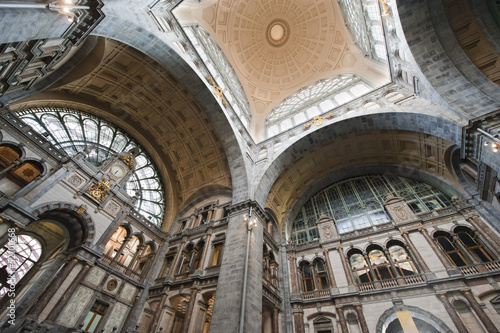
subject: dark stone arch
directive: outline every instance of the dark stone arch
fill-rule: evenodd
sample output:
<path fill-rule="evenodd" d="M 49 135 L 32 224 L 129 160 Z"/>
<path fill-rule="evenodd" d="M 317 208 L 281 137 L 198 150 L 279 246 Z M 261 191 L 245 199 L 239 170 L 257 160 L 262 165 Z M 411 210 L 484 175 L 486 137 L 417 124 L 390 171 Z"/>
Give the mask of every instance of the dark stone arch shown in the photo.
<path fill-rule="evenodd" d="M 233 202 L 237 203 L 247 199 L 249 194 L 247 167 L 242 153 L 244 142 L 240 142 L 226 116 L 212 93 L 206 85 L 188 64 L 168 45 L 166 34 L 162 33 L 156 28 L 155 23 L 147 13 L 139 13 L 133 8 L 127 8 L 118 6 L 111 12 L 106 12 L 106 18 L 91 34 L 116 40 L 126 44 L 138 50 L 153 59 L 169 72 L 179 82 L 189 91 L 214 125 L 215 130 L 220 138 L 229 165 L 233 190 Z M 132 22 L 125 18 L 134 17 L 137 21 Z M 146 30 L 144 26 L 148 26 L 155 30 Z M 136 22 L 143 24 L 142 26 Z"/>
<path fill-rule="evenodd" d="M 271 163 L 260 180 L 256 192 L 256 201 L 263 206 L 271 188 L 276 180 L 283 171 L 304 153 L 330 141 L 352 133 L 358 133 L 376 130 L 402 130 L 423 133 L 435 136 L 446 140 L 456 144 L 457 146 L 461 146 L 462 130 L 462 125 L 447 119 L 437 117 L 425 114 L 394 112 L 387 112 L 351 118 L 325 126 L 300 139 L 285 150 Z"/>
<path fill-rule="evenodd" d="M 95 236 L 95 225 L 90 215 L 86 211 L 82 211 L 80 206 L 76 206 L 74 203 L 60 202 L 50 202 L 34 208 L 29 212 L 39 220 L 46 219 L 56 221 L 60 223 L 66 227 L 69 233 L 70 240 L 69 245 L 72 248 L 76 248 L 82 245 L 90 247 L 91 246 Z"/>
<path fill-rule="evenodd" d="M 390 174 L 414 179 L 426 183 L 439 189 L 445 192 L 451 196 L 455 195 L 465 199 L 468 197 L 466 192 L 454 183 L 435 174 L 428 171 L 409 166 L 405 166 L 390 164 L 368 164 L 349 168 L 337 170 L 329 175 L 319 180 L 311 186 L 309 186 L 293 204 L 283 220 L 282 237 L 286 237 L 291 234 L 292 225 L 296 216 L 303 205 L 317 192 L 329 185 L 348 178 L 365 175 Z"/>

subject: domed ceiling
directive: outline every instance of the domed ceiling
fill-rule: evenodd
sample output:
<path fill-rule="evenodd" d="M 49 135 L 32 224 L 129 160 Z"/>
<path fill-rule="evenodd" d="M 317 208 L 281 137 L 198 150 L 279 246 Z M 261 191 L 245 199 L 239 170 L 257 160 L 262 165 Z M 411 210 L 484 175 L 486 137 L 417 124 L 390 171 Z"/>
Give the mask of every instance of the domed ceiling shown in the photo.
<path fill-rule="evenodd" d="M 354 43 L 345 24 L 337 1 L 311 0 L 248 0 L 244 1 L 222 0 L 208 0 L 200 3 L 182 2 L 173 12 L 183 27 L 197 25 L 201 26 L 214 39 L 225 55 L 233 68 L 244 90 L 251 112 L 251 133 L 260 137 L 266 118 L 281 101 L 301 88 L 322 79 L 342 74 L 352 74 L 360 77 L 374 89 L 390 81 L 387 66 L 364 56 Z"/>

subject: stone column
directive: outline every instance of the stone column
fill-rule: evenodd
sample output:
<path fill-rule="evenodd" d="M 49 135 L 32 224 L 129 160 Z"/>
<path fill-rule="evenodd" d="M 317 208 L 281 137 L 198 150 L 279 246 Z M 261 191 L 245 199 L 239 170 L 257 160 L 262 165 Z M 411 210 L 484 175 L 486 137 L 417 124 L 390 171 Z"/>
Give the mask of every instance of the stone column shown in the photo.
<path fill-rule="evenodd" d="M 0 178 L 2 177 L 11 170 L 15 167 L 19 166 L 22 162 L 21 160 L 17 159 L 16 160 L 11 163 L 11 164 L 1 171 L 0 172 Z"/>
<path fill-rule="evenodd" d="M 497 328 L 478 302 L 470 290 L 466 290 L 461 292 L 463 293 L 463 294 L 469 302 L 469 303 L 483 324 L 486 328 L 489 333 L 499 333 L 498 329 Z"/>
<path fill-rule="evenodd" d="M 400 272 L 398 268 L 395 263 L 394 263 L 390 254 L 388 250 L 384 250 L 383 252 L 390 264 L 391 268 L 396 275 L 396 278 L 400 278 L 401 276 Z M 398 280 L 399 282 L 399 279 Z"/>
<path fill-rule="evenodd" d="M 169 273 L 168 276 L 173 276 L 177 273 L 176 270 L 179 263 L 179 261 L 182 256 L 184 247 L 186 243 L 186 241 L 184 238 L 181 242 L 177 255 L 174 260 L 173 264 Z"/>
<path fill-rule="evenodd" d="M 466 333 L 470 332 L 468 330 L 456 312 L 454 308 L 453 308 L 445 294 L 439 294 L 441 295 L 437 295 L 443 304 L 446 310 L 453 322 L 457 328 L 459 333 Z"/>
<path fill-rule="evenodd" d="M 273 329 L 273 333 L 279 333 L 279 309 L 276 307 L 274 307 L 273 312 L 272 323 Z"/>
<path fill-rule="evenodd" d="M 415 246 L 411 240 L 408 234 L 408 232 L 402 232 L 401 234 L 405 241 L 407 246 L 408 246 L 410 253 L 410 254 L 416 261 L 425 274 L 430 273 L 431 273 L 431 271 Z"/>
<path fill-rule="evenodd" d="M 162 292 L 161 298 L 159 302 L 158 306 L 156 310 L 150 326 L 149 328 L 149 332 L 156 332 L 156 330 L 158 326 L 159 321 L 162 310 L 167 298 L 167 294 L 163 293 Z"/>
<path fill-rule="evenodd" d="M 371 264 L 370 259 L 367 254 L 363 254 L 363 256 L 367 265 L 368 265 L 369 273 L 372 279 L 372 282 L 376 283 L 379 281 L 379 277 L 376 275 Z M 377 287 L 381 287 L 381 285 L 379 284 L 375 286 Z"/>
<path fill-rule="evenodd" d="M 362 333 L 370 333 L 368 328 L 367 324 L 361 305 L 356 305 L 356 307 L 355 307 L 358 317 L 358 318 L 361 328 Z"/>
<path fill-rule="evenodd" d="M 71 283 L 57 303 L 47 316 L 46 321 L 53 322 L 57 319 L 58 315 L 60 315 L 63 309 L 66 305 L 72 296 L 82 280 L 86 275 L 90 268 L 90 264 L 85 263 L 82 268 L 75 278 Z"/>
<path fill-rule="evenodd" d="M 263 238 L 264 210 L 254 202 L 245 201 L 229 207 L 230 213 L 228 223 L 219 278 L 218 282 L 210 331 L 217 332 L 229 332 L 234 333 L 239 331 L 241 315 L 240 313 L 244 305 L 243 331 L 248 333 L 261 332 L 262 322 L 262 272 Z M 250 220 L 257 219 L 257 223 L 249 233 L 248 225 L 244 218 L 245 214 Z M 247 250 L 247 234 L 249 235 L 248 269 L 245 273 L 245 262 Z M 244 285 L 245 274 L 247 276 L 246 289 Z M 245 302 L 242 301 L 245 289 Z"/>
<path fill-rule="evenodd" d="M 115 256 L 113 259 L 118 262 L 118 258 L 119 259 L 121 254 L 125 248 L 128 242 L 129 242 L 131 238 L 132 237 L 129 236 L 125 237 L 122 243 Z M 110 254 L 106 254 L 110 257 L 112 256 L 112 253 L 108 253 Z"/>
<path fill-rule="evenodd" d="M 305 333 L 305 330 L 303 316 L 303 312 L 301 311 L 296 311 L 298 312 L 294 312 L 294 319 L 295 329 L 295 333 Z"/>
<path fill-rule="evenodd" d="M 188 332 L 192 317 L 195 304 L 196 304 L 196 298 L 199 291 L 199 290 L 195 288 L 193 289 L 192 290 L 191 297 L 186 311 L 182 325 L 181 332 L 179 333 L 186 333 Z"/>
<path fill-rule="evenodd" d="M 338 247 L 337 250 L 339 252 L 341 259 L 342 264 L 345 272 L 348 284 L 348 286 L 353 286 L 355 285 L 351 271 L 351 269 L 349 263 L 347 262 L 347 258 L 346 258 L 342 247 Z"/>
<path fill-rule="evenodd" d="M 134 255 L 131 261 L 128 266 L 129 269 L 132 270 L 133 270 L 134 267 L 133 267 L 139 256 L 144 250 L 145 248 L 145 246 L 141 244 L 141 245 L 138 246 Z"/>
<path fill-rule="evenodd" d="M 338 309 L 337 307 L 337 312 L 339 319 L 341 327 L 342 333 L 349 333 L 349 329 L 348 328 L 343 310 L 342 306 L 341 308 L 340 306 Z"/>
<path fill-rule="evenodd" d="M 430 236 L 425 228 L 420 228 L 419 230 L 427 241 L 430 246 L 434 251 L 446 269 L 447 270 L 452 270 L 456 269 L 450 262 L 443 252 L 438 247 L 436 243 Z"/>
<path fill-rule="evenodd" d="M 74 258 L 67 262 L 61 270 L 55 277 L 55 278 L 50 285 L 44 292 L 37 302 L 34 302 L 34 305 L 26 312 L 35 316 L 39 316 L 52 298 L 61 285 L 71 272 L 74 268 L 78 262 L 78 259 Z"/>
<path fill-rule="evenodd" d="M 337 288 L 337 287 L 330 260 L 328 252 L 329 251 L 325 249 L 323 252 L 325 256 L 325 259 L 329 275 L 329 277 L 331 285 L 330 287 L 333 288 Z"/>
<path fill-rule="evenodd" d="M 293 294 L 298 294 L 299 292 L 298 284 L 297 271 L 296 257 L 294 256 L 290 256 L 289 260 L 291 281 L 292 293 Z"/>
<path fill-rule="evenodd" d="M 201 261 L 198 268 L 204 270 L 207 265 L 206 264 L 206 256 L 210 247 L 210 245 L 211 233 L 207 233 L 205 244 L 201 257 Z"/>

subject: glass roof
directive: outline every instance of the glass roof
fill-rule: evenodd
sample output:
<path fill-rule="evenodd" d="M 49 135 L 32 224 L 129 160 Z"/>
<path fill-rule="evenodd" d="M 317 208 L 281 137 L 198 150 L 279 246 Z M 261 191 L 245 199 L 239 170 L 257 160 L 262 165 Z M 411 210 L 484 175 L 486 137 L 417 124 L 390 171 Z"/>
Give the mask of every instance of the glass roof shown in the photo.
<path fill-rule="evenodd" d="M 126 192 L 131 196 L 137 195 L 138 199 L 135 209 L 153 223 L 160 226 L 163 220 L 165 206 L 164 197 L 164 191 L 156 167 L 142 147 L 125 133 L 115 126 L 97 117 L 75 110 L 63 108 L 42 107 L 17 111 L 17 115 L 37 132 L 71 157 L 89 147 L 96 147 L 88 154 L 88 160 L 98 167 L 102 162 L 113 155 L 137 147 L 140 152 L 135 158 L 135 169 L 130 179 L 125 185 Z"/>

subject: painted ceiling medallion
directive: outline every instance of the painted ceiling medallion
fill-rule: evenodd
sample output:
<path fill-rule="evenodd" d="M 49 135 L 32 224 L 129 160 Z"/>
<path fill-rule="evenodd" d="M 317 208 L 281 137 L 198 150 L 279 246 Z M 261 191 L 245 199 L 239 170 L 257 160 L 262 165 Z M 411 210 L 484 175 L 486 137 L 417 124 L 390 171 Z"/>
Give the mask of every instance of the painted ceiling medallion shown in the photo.
<path fill-rule="evenodd" d="M 290 33 L 289 25 L 285 21 L 277 19 L 279 20 L 274 20 L 268 25 L 267 32 L 267 39 L 271 45 L 276 46 L 281 46 L 287 42 Z"/>

